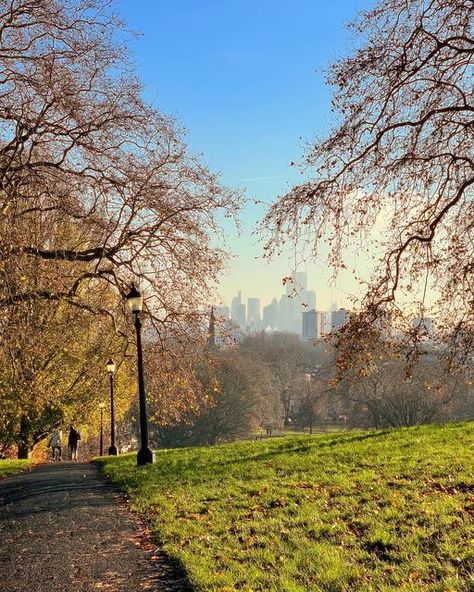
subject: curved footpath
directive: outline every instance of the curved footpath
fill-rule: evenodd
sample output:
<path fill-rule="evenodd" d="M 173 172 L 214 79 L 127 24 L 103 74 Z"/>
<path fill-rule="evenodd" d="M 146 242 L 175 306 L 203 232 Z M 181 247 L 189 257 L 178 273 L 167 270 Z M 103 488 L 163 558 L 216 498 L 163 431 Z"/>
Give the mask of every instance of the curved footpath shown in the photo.
<path fill-rule="evenodd" d="M 152 543 L 145 527 L 126 508 L 122 497 L 100 475 L 96 465 L 81 463 L 57 463 L 38 466 L 28 473 L 13 476 L 0 480 L 0 591 L 5 592 L 95 592 L 100 589 L 109 592 L 133 592 L 146 590 L 160 592 L 189 592 L 189 588 L 163 554 Z"/>

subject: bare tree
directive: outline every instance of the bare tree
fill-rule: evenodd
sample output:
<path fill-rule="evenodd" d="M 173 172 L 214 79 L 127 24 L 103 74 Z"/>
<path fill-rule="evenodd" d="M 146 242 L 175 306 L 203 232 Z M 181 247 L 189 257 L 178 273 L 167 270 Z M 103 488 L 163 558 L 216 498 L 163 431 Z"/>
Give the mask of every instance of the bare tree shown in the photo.
<path fill-rule="evenodd" d="M 266 417 L 273 419 L 272 405 L 278 407 L 279 399 L 272 396 L 270 376 L 266 367 L 244 355 L 240 355 L 238 351 L 217 351 L 203 358 L 196 374 L 199 383 L 194 387 L 201 396 L 198 400 L 196 392 L 192 400 L 198 405 L 186 404 L 182 413 L 173 417 L 158 407 L 152 415 L 152 420 L 158 423 L 158 430 L 162 444 L 169 445 L 214 444 L 220 441 L 227 441 L 250 436 Z M 170 396 L 160 388 L 166 407 L 166 399 Z M 176 385 L 167 385 L 176 393 Z M 152 411 L 156 403 L 156 397 L 151 404 Z"/>
<path fill-rule="evenodd" d="M 139 283 L 145 295 L 147 309 L 160 337 L 166 337 L 172 324 L 174 334 L 195 335 L 197 305 L 209 296 L 209 285 L 215 282 L 224 260 L 224 253 L 211 244 L 211 236 L 220 235 L 219 216 L 233 216 L 238 208 L 236 195 L 222 188 L 217 179 L 184 147 L 182 132 L 173 120 L 143 102 L 141 88 L 125 49 L 126 33 L 108 0 L 0 0 L 0 307 L 37 299 L 59 300 L 88 308 L 84 293 L 101 284 L 112 286 L 122 297 L 132 279 Z M 28 275 L 32 260 L 44 272 L 43 281 L 30 286 Z M 119 305 L 103 306 L 102 312 L 115 319 Z M 52 287 L 46 269 L 53 269 L 57 280 Z"/>
<path fill-rule="evenodd" d="M 333 397 L 338 399 L 344 404 L 351 423 L 358 426 L 393 427 L 406 426 L 445 420 L 450 417 L 460 402 L 469 397 L 468 386 L 465 378 L 462 374 L 448 372 L 440 363 L 438 354 L 433 348 L 425 346 L 424 351 L 407 363 L 407 357 L 412 358 L 412 349 L 402 344 L 383 339 L 374 330 L 366 338 L 360 335 L 356 345 L 351 340 L 353 330 L 349 329 L 340 336 L 337 345 L 336 365 L 333 380 Z"/>
<path fill-rule="evenodd" d="M 328 395 L 330 391 L 327 384 L 327 379 L 320 370 L 314 375 L 307 373 L 300 379 L 300 395 L 297 404 L 297 418 L 303 430 L 307 427 L 309 428 L 309 433 L 313 434 L 313 428 L 327 416 L 328 404 Z"/>
<path fill-rule="evenodd" d="M 270 335 L 262 334 L 247 338 L 240 346 L 241 350 L 254 358 L 260 360 L 268 369 L 272 378 L 272 387 L 280 399 L 283 410 L 284 425 L 289 425 L 296 407 L 300 391 L 301 379 L 309 359 L 309 349 L 303 345 L 296 335 L 281 333 Z"/>
<path fill-rule="evenodd" d="M 322 240 L 326 240 L 330 248 L 330 261 L 336 272 L 347 265 L 345 249 L 367 248 L 367 235 L 382 224 L 386 233 L 377 250 L 383 254 L 361 305 L 370 323 L 386 314 L 399 314 L 398 301 L 414 297 L 420 313 L 425 312 L 427 291 L 433 287 L 439 297 L 435 308 L 441 311 L 439 329 L 460 364 L 469 365 L 474 345 L 474 153 L 473 99 L 474 65 L 474 2 L 470 0 L 381 0 L 374 9 L 361 14 L 352 27 L 364 40 L 361 47 L 331 67 L 328 81 L 336 88 L 332 107 L 338 115 L 338 123 L 326 138 L 319 139 L 306 155 L 305 164 L 315 179 L 296 187 L 271 206 L 262 226 L 271 235 L 266 249 L 270 255 L 277 251 L 289 235 L 306 255 L 316 257 Z"/>

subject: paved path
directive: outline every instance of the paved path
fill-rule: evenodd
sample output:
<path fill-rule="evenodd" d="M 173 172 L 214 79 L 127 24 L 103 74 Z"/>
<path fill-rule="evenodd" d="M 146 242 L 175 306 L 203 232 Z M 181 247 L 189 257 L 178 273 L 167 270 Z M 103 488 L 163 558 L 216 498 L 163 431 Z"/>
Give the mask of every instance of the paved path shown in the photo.
<path fill-rule="evenodd" d="M 0 480 L 0 592 L 96 592 L 100 590 L 108 592 L 136 592 L 144 590 L 162 592 L 183 592 L 189 590 L 150 539 L 145 528 L 126 508 L 123 499 L 99 474 L 97 467 L 91 464 L 67 463 L 41 465 L 30 472 Z"/>

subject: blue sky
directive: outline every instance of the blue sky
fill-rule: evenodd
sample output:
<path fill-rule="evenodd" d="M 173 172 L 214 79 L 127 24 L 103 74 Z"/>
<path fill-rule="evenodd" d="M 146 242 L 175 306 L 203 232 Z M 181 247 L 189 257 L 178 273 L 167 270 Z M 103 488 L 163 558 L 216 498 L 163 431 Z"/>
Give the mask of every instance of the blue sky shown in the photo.
<path fill-rule="evenodd" d="M 305 146 L 315 135 L 328 129 L 330 122 L 330 90 L 324 83 L 324 69 L 337 58 L 347 54 L 354 42 L 345 26 L 359 10 L 372 7 L 372 0 L 174 0 L 117 0 L 118 8 L 130 28 L 142 34 L 129 44 L 146 87 L 145 95 L 148 100 L 167 113 L 176 116 L 186 128 L 188 145 L 195 151 L 204 154 L 204 159 L 214 171 L 220 171 L 225 184 L 244 189 L 250 202 L 243 212 L 243 233 L 240 238 L 229 228 L 229 245 L 234 255 L 219 290 L 226 301 L 241 287 L 244 297 L 261 297 L 264 304 L 282 292 L 281 279 L 290 272 L 294 262 L 286 256 L 268 265 L 261 260 L 261 247 L 251 232 L 265 210 L 252 202 L 258 200 L 271 201 L 301 179 L 298 170 L 289 166 L 290 161 L 300 161 Z M 318 306 L 328 308 L 332 297 L 341 305 L 346 304 L 345 295 L 357 286 L 349 277 L 342 278 L 337 287 L 330 289 L 328 271 L 323 260 L 313 264 L 299 265 L 300 269 L 307 270 L 311 287 L 317 290 Z"/>

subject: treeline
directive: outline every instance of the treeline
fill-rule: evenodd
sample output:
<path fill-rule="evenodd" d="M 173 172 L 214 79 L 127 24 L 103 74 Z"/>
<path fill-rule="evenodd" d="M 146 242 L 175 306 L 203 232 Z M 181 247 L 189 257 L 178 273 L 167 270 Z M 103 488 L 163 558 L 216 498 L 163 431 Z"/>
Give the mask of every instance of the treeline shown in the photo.
<path fill-rule="evenodd" d="M 277 333 L 270 335 L 263 333 L 247 337 L 241 344 L 209 352 L 201 361 L 196 372 L 196 381 L 201 393 L 197 405 L 177 421 L 167 418 L 156 408 L 152 428 L 156 446 L 181 446 L 211 444 L 262 434 L 272 435 L 286 429 L 314 431 L 332 427 L 396 427 L 474 417 L 474 389 L 465 375 L 448 373 L 438 352 L 425 345 L 419 352 L 416 360 L 408 361 L 405 346 L 376 339 L 374 334 L 359 343 L 357 360 L 353 352 L 349 360 L 343 338 L 303 344 L 296 335 Z"/>
<path fill-rule="evenodd" d="M 97 423 L 97 406 L 106 391 L 105 361 L 113 356 L 119 367 L 119 415 L 127 406 L 134 389 L 133 353 L 133 328 L 124 306 L 124 296 L 134 281 L 144 295 L 144 322 L 164 353 L 171 351 L 175 361 L 184 360 L 175 371 L 185 379 L 195 343 L 199 351 L 203 337 L 200 306 L 213 296 L 209 285 L 214 284 L 227 255 L 209 238 L 222 235 L 219 220 L 237 215 L 240 196 L 222 187 L 218 179 L 187 149 L 181 127 L 172 119 L 144 102 L 141 85 L 126 49 L 128 33 L 109 2 L 101 0 L 59 2 L 55 0 L 0 0 L 0 255 L 0 455 L 14 448 L 24 457 L 54 429 L 69 422 Z"/>

